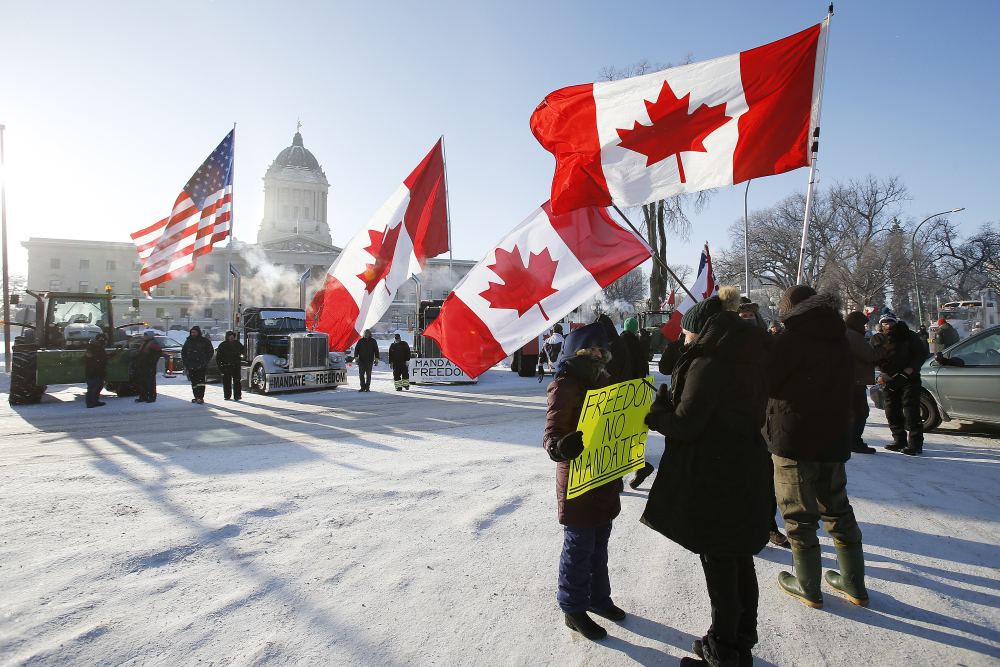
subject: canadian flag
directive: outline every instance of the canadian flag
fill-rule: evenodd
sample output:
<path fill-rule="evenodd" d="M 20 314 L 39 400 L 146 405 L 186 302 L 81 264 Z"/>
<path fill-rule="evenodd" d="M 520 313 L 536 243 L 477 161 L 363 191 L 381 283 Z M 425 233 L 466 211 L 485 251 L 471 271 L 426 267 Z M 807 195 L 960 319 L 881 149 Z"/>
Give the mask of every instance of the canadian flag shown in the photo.
<path fill-rule="evenodd" d="M 443 304 L 440 314 L 422 334 L 438 342 L 443 354 L 471 377 L 476 377 L 559 321 L 587 299 L 652 256 L 649 246 L 637 235 L 617 225 L 602 207 L 582 208 L 561 216 L 553 216 L 547 201 L 496 245 L 458 284 Z"/>
<path fill-rule="evenodd" d="M 668 298 L 661 307 L 661 310 L 666 310 L 675 305 L 675 290 L 672 290 Z"/>
<path fill-rule="evenodd" d="M 878 307 L 872 306 L 865 306 L 863 310 L 864 314 L 867 316 L 869 316 L 877 310 L 878 310 Z"/>
<path fill-rule="evenodd" d="M 811 164 L 810 140 L 818 124 L 829 17 L 821 23 L 789 37 L 749 51 L 617 81 L 572 86 L 550 93 L 532 114 L 530 125 L 536 139 L 557 158 L 551 193 L 552 210 L 558 215 L 582 206 L 635 206 L 681 194 L 738 183 L 754 178 L 776 174 Z"/>
<path fill-rule="evenodd" d="M 697 299 L 687 296 L 675 310 L 670 319 L 660 330 L 667 339 L 673 341 L 677 340 L 681 333 L 681 319 L 688 309 L 697 302 L 718 294 L 719 286 L 714 274 L 709 250 L 707 243 L 701 255 L 698 275 L 691 292 Z"/>
<path fill-rule="evenodd" d="M 316 329 L 329 335 L 330 350 L 344 350 L 358 339 L 363 331 L 376 323 L 390 306 L 396 291 L 411 275 L 422 271 L 428 258 L 435 257 L 449 249 L 443 138 L 360 231 L 345 247 L 328 271 L 324 285 L 312 299 L 307 310 L 316 323 Z"/>

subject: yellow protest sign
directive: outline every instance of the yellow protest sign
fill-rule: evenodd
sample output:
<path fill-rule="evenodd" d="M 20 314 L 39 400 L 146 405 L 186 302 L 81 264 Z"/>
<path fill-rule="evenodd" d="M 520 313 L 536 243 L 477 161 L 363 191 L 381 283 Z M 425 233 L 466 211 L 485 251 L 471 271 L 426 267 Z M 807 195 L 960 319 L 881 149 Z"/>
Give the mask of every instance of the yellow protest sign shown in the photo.
<path fill-rule="evenodd" d="M 648 431 L 644 421 L 654 398 L 655 392 L 651 378 L 638 379 L 587 392 L 577 429 L 583 432 L 584 451 L 570 463 L 567 499 L 571 499 L 644 466 L 644 447 Z"/>

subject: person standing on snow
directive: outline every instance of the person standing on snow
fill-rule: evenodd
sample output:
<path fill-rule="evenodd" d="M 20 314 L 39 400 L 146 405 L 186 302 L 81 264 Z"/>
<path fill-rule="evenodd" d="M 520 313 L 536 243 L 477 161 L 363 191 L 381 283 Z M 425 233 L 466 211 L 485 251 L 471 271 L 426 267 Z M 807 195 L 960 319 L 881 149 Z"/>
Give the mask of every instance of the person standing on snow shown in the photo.
<path fill-rule="evenodd" d="M 938 320 L 939 327 L 934 336 L 933 340 L 935 353 L 939 352 L 943 352 L 949 347 L 960 341 L 960 336 L 956 329 L 943 318 Z"/>
<path fill-rule="evenodd" d="M 846 334 L 855 362 L 855 373 L 852 394 L 853 429 L 851 439 L 851 452 L 867 454 L 876 453 L 876 449 L 867 445 L 863 440 L 863 434 L 870 411 L 869 407 L 867 386 L 874 381 L 874 364 L 887 356 L 888 352 L 882 347 L 873 348 L 864 337 L 869 319 L 863 312 L 855 311 L 848 314 L 845 319 L 847 330 Z"/>
<path fill-rule="evenodd" d="M 881 374 L 879 380 L 885 399 L 885 413 L 894 441 L 883 448 L 891 451 L 898 451 L 911 456 L 922 454 L 923 424 L 921 417 L 920 404 L 921 385 L 920 368 L 929 354 L 923 340 L 903 322 L 897 320 L 893 313 L 887 311 L 880 318 L 879 322 L 884 332 L 872 336 L 871 345 L 884 347 L 889 355 L 877 364 Z"/>
<path fill-rule="evenodd" d="M 396 391 L 408 390 L 410 386 L 409 379 L 408 365 L 411 357 L 411 350 L 407 342 L 401 340 L 401 336 L 397 333 L 394 337 L 394 341 L 390 346 L 388 352 L 388 361 L 392 369 Z"/>
<path fill-rule="evenodd" d="M 628 352 L 630 363 L 630 371 L 629 375 L 631 380 L 645 378 L 649 376 L 649 365 L 638 334 L 638 321 L 634 318 L 629 318 L 624 321 L 623 331 L 620 337 Z"/>
<path fill-rule="evenodd" d="M 359 371 L 360 387 L 359 392 L 370 392 L 371 376 L 373 365 L 377 365 L 380 359 L 377 341 L 372 338 L 370 329 L 364 329 L 363 336 L 355 345 L 354 352 L 355 360 L 358 365 Z"/>
<path fill-rule="evenodd" d="M 105 348 L 107 344 L 107 335 L 103 332 L 97 334 L 94 340 L 89 343 L 85 355 L 85 379 L 87 384 L 86 399 L 86 408 L 102 407 L 106 404 L 100 400 L 100 393 L 106 379 L 108 361 L 122 352 L 119 348 L 109 356 Z"/>
<path fill-rule="evenodd" d="M 157 396 L 156 387 L 156 370 L 158 361 L 162 355 L 161 346 L 155 341 L 155 332 L 151 330 L 146 330 L 143 335 L 144 339 L 135 355 L 134 365 L 139 387 L 139 397 L 134 401 L 138 403 L 145 402 L 150 403 L 155 402 Z"/>
<path fill-rule="evenodd" d="M 596 321 L 602 325 L 609 341 L 611 357 L 605 369 L 611 380 L 611 384 L 617 384 L 631 379 L 631 362 L 628 351 L 610 317 L 605 314 L 601 314 Z"/>
<path fill-rule="evenodd" d="M 579 456 L 584 449 L 583 434 L 576 429 L 587 391 L 611 385 L 611 380 L 604 370 L 610 356 L 608 339 L 602 323 L 593 323 L 573 331 L 565 338 L 555 368 L 555 377 L 547 389 L 548 404 L 543 444 L 551 459 L 557 463 L 556 484 L 559 523 L 564 526 L 564 542 L 560 559 L 557 598 L 567 627 L 592 640 L 603 639 L 608 633 L 588 615 L 588 611 L 614 621 L 625 620 L 626 614 L 612 601 L 608 564 L 608 544 L 613 521 L 621 511 L 619 494 L 622 488 L 621 479 L 615 479 L 571 499 L 566 499 L 571 461 Z"/>
<path fill-rule="evenodd" d="M 206 374 L 208 365 L 215 352 L 211 342 L 202 335 L 200 327 L 196 325 L 190 329 L 189 335 L 182 348 L 182 357 L 188 377 L 191 383 L 193 395 L 191 403 L 203 404 L 206 384 Z"/>
<path fill-rule="evenodd" d="M 816 533 L 820 519 L 833 539 L 841 572 L 827 571 L 825 579 L 830 587 L 846 596 L 852 603 L 867 607 L 869 599 L 864 582 L 865 573 L 862 534 L 846 491 L 847 478 L 845 464 L 851 455 L 852 413 L 851 400 L 856 363 L 848 342 L 839 297 L 832 291 L 819 294 L 809 286 L 797 285 L 786 290 L 778 306 L 786 331 L 776 338 L 766 364 L 770 386 L 767 432 L 774 467 L 774 486 L 791 547 L 796 574 L 779 572 L 778 582 L 782 590 L 816 609 L 823 606 L 820 578 L 822 569 L 821 548 Z"/>
<path fill-rule="evenodd" d="M 244 345 L 238 341 L 236 333 L 231 330 L 226 332 L 225 340 L 219 345 L 216 351 L 216 362 L 222 377 L 224 400 L 241 401 L 242 360 L 245 350 Z"/>

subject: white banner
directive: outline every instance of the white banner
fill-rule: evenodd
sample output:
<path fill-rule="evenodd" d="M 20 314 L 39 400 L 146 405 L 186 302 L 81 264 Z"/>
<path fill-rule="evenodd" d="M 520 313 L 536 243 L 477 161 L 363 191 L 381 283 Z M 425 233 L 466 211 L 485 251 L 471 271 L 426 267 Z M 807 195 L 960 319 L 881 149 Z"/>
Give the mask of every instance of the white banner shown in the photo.
<path fill-rule="evenodd" d="M 431 383 L 452 382 L 477 383 L 479 379 L 470 377 L 450 360 L 443 358 L 411 358 L 410 383 Z"/>

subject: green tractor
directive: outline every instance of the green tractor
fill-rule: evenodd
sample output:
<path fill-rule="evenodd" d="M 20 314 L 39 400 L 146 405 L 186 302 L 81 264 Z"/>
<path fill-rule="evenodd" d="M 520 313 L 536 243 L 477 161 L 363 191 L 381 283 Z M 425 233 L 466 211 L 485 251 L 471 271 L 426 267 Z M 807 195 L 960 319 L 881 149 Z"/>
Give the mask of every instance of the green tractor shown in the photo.
<path fill-rule="evenodd" d="M 673 314 L 674 310 L 658 310 L 654 311 L 647 311 L 640 313 L 638 317 L 640 330 L 645 330 L 649 336 L 649 349 L 647 361 L 652 361 L 654 354 L 662 354 L 667 345 L 670 341 L 665 337 L 661 331 L 662 327 L 670 320 Z"/>
<path fill-rule="evenodd" d="M 12 361 L 9 396 L 10 405 L 22 405 L 38 403 L 50 384 L 85 383 L 85 351 L 90 342 L 100 333 L 105 333 L 112 342 L 124 337 L 119 330 L 144 323 L 127 324 L 114 327 L 111 296 L 110 291 L 106 295 L 62 292 L 35 293 L 28 291 L 37 301 L 34 325 L 24 324 L 24 333 L 16 338 L 12 347 Z M 117 389 L 119 395 L 128 395 L 128 388 L 132 386 L 129 375 L 129 354 L 120 354 L 111 358 L 108 365 L 106 383 L 109 389 Z M 134 299 L 133 306 L 138 307 L 138 300 Z"/>

